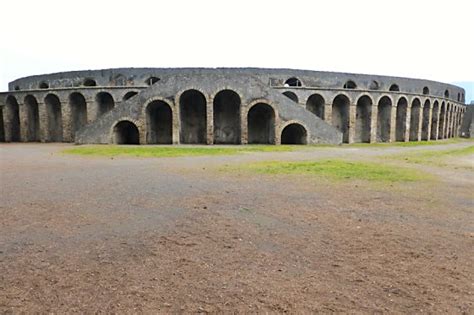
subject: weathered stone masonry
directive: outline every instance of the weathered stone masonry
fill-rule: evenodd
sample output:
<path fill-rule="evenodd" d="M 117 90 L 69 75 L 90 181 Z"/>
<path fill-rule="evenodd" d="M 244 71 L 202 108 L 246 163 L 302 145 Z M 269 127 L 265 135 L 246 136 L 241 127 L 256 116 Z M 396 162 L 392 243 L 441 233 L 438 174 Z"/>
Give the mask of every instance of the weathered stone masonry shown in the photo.
<path fill-rule="evenodd" d="M 433 81 L 382 76 L 283 69 L 225 68 L 210 69 L 200 68 L 165 69 L 151 68 L 126 68 L 88 71 L 67 72 L 26 77 L 10 82 L 8 92 L 0 93 L 0 142 L 55 142 L 145 144 L 245 144 L 249 143 L 290 144 L 414 141 L 443 139 L 458 136 L 466 107 L 463 88 Z"/>

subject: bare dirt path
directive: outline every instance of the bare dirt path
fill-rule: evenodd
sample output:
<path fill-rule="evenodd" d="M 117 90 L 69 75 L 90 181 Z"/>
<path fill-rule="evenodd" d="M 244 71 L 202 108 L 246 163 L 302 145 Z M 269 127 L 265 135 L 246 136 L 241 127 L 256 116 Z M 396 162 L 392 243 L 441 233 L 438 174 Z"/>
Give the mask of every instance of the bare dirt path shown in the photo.
<path fill-rule="evenodd" d="M 434 149 L 429 146 L 412 147 L 306 148 L 296 152 L 254 153 L 225 156 L 148 159 L 122 158 L 96 158 L 62 155 L 60 151 L 70 146 L 55 144 L 2 144 L 0 151 L 0 312 L 26 313 L 161 312 L 297 312 L 306 311 L 371 313 L 376 312 L 401 313 L 425 312 L 474 313 L 473 267 L 474 227 L 472 184 L 473 169 L 416 165 L 411 167 L 432 170 L 439 179 L 435 181 L 380 186 L 359 181 L 337 182 L 305 176 L 272 176 L 219 170 L 219 166 L 265 160 L 297 160 L 350 157 L 356 159 L 375 160 L 382 155 Z M 435 149 L 463 148 L 469 143 L 436 145 Z"/>

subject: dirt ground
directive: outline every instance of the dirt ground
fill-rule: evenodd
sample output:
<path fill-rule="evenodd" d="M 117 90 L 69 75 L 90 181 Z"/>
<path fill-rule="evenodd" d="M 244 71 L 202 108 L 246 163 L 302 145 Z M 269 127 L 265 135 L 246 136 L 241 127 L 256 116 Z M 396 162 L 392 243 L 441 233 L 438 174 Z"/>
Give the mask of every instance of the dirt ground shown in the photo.
<path fill-rule="evenodd" d="M 374 160 L 381 155 L 414 151 L 463 147 L 473 143 L 459 143 L 434 146 L 413 147 L 313 148 L 295 152 L 251 153 L 229 156 L 162 158 L 96 158 L 64 155 L 60 151 L 71 146 L 63 144 L 1 144 L 0 150 L 0 313 L 197 313 L 240 312 L 449 313 L 474 313 L 474 225 L 472 157 L 462 158 L 471 167 L 420 165 L 410 166 L 435 174 L 437 180 L 398 184 L 379 184 L 360 181 L 334 181 L 308 176 L 251 174 L 238 171 L 222 171 L 221 166 L 264 160 L 297 160 L 339 157 Z"/>

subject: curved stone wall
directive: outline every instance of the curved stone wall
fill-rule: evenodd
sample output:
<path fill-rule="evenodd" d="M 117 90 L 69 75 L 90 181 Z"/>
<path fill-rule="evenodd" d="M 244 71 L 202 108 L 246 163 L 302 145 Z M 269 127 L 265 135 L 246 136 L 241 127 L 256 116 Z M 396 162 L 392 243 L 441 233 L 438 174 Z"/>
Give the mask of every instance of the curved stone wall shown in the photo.
<path fill-rule="evenodd" d="M 34 76 L 18 79 L 9 84 L 9 91 L 0 93 L 0 141 L 26 141 L 94 143 L 139 143 L 143 144 L 186 143 L 229 144 L 262 143 L 332 143 L 413 141 L 442 139 L 457 136 L 465 109 L 463 89 L 452 85 L 426 80 L 370 75 L 283 69 L 224 68 L 212 69 L 193 68 L 185 69 L 126 68 L 88 71 L 76 71 Z"/>

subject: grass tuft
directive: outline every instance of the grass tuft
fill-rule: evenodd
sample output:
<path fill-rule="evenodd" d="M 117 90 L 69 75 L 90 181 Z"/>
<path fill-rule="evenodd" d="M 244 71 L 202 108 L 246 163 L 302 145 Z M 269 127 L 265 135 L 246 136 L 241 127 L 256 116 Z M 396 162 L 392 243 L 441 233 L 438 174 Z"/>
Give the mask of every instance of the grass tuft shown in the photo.
<path fill-rule="evenodd" d="M 396 182 L 407 182 L 423 180 L 430 178 L 429 175 L 417 170 L 394 166 L 366 162 L 337 160 L 323 160 L 319 161 L 285 162 L 281 161 L 270 161 L 253 163 L 239 166 L 239 169 L 266 174 L 293 174 L 314 175 L 339 180 L 362 180 L 373 181 Z"/>
<path fill-rule="evenodd" d="M 231 155 L 252 152 L 289 152 L 305 148 L 302 146 L 280 145 L 281 146 L 269 145 L 263 145 L 231 146 L 138 146 L 100 145 L 86 145 L 64 150 L 63 153 L 85 156 L 95 156 L 114 157 L 118 156 L 139 157 L 149 157 L 153 158 L 168 157 L 198 156 L 219 155 Z"/>

